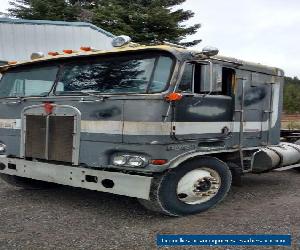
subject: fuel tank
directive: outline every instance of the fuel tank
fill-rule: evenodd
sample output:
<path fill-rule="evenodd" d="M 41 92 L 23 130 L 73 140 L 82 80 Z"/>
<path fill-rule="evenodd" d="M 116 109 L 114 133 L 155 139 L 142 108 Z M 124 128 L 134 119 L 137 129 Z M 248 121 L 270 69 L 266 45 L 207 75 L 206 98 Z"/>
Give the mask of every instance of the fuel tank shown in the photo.
<path fill-rule="evenodd" d="M 279 145 L 266 147 L 259 150 L 253 157 L 252 172 L 256 173 L 260 173 L 268 171 L 274 169 L 300 163 L 300 145 L 289 143 L 280 143 Z"/>

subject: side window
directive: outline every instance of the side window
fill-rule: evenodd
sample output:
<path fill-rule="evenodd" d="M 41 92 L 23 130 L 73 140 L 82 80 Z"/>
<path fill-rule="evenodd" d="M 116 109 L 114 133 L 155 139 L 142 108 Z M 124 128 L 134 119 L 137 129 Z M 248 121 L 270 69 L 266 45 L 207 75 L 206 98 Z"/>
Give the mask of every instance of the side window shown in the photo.
<path fill-rule="evenodd" d="M 193 91 L 194 77 L 194 71 L 195 65 L 190 63 L 187 63 L 184 70 L 179 86 L 178 85 L 178 90 L 184 92 L 191 92 Z"/>
<path fill-rule="evenodd" d="M 222 65 L 215 64 L 213 70 L 213 81 L 212 92 L 210 93 L 210 73 L 209 65 L 198 65 L 199 69 L 195 72 L 195 85 L 194 87 L 195 91 L 194 92 L 196 93 L 205 94 L 209 93 L 213 95 L 220 95 L 231 96 L 232 94 L 232 86 L 234 85 L 235 81 L 235 70 L 230 68 L 222 67 Z M 196 92 L 197 88 L 197 78 L 198 80 L 199 78 L 198 83 L 200 86 L 199 92 Z"/>
<path fill-rule="evenodd" d="M 161 56 L 158 60 L 152 82 L 149 88 L 149 91 L 152 92 L 158 92 L 162 91 L 166 87 L 166 83 L 168 82 L 170 75 L 172 67 L 173 62 L 171 58 L 169 57 L 165 57 Z"/>
<path fill-rule="evenodd" d="M 222 65 L 214 65 L 213 76 L 213 86 L 211 94 L 210 91 L 210 69 L 209 65 L 205 64 L 197 64 L 187 63 L 184 70 L 180 83 L 177 90 L 184 92 L 192 92 L 198 94 L 205 94 L 209 93 L 212 95 L 219 95 L 232 96 L 232 87 L 235 83 L 235 70 L 230 68 L 222 67 Z"/>
<path fill-rule="evenodd" d="M 235 70 L 230 68 L 227 68 L 223 67 L 222 70 L 222 90 L 221 94 L 224 95 L 231 96 L 233 93 L 233 89 L 232 89 L 235 84 L 236 79 L 235 76 Z"/>

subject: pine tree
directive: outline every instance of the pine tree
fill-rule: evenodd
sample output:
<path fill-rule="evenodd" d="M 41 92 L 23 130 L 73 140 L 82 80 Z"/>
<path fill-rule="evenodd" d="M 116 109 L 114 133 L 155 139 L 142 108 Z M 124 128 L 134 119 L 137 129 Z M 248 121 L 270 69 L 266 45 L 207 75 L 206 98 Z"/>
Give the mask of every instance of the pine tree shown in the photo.
<path fill-rule="evenodd" d="M 115 0 L 15 0 L 10 2 L 12 6 L 8 11 L 10 16 L 26 19 L 41 19 L 71 21 L 88 21 L 116 35 L 124 34 L 132 37 L 134 42 L 145 44 L 155 44 L 167 41 L 188 46 L 192 46 L 197 44 L 202 40 L 197 40 L 186 42 L 182 42 L 189 35 L 195 34 L 200 27 L 200 23 L 191 26 L 187 26 L 183 23 L 195 15 L 193 12 L 179 8 L 180 4 L 184 3 L 186 0 Z"/>
<path fill-rule="evenodd" d="M 80 11 L 80 7 L 78 3 L 73 4 L 73 5 L 68 2 L 64 0 L 16 0 L 14 1 L 10 1 L 11 8 L 8 9 L 9 15 L 18 18 L 25 19 L 29 19 L 44 20 L 44 19 L 57 21 L 61 20 L 62 21 L 76 21 Z"/>
<path fill-rule="evenodd" d="M 283 107 L 285 112 L 289 114 L 293 114 L 298 113 L 300 112 L 300 80 L 296 77 L 292 78 L 288 77 L 285 78 L 285 83 L 283 97 Z"/>

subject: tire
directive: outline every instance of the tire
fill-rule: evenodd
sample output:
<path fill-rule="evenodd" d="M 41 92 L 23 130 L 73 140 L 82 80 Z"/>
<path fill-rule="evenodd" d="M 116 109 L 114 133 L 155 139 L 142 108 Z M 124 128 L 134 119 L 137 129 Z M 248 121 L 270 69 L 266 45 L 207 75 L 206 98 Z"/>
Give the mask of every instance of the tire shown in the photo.
<path fill-rule="evenodd" d="M 300 167 L 296 167 L 298 168 L 294 168 L 295 171 L 300 172 Z M 300 145 L 300 140 L 297 140 L 294 144 Z"/>
<path fill-rule="evenodd" d="M 16 176 L 4 174 L 0 174 L 0 178 L 9 184 L 18 188 L 21 188 L 29 190 L 33 190 L 46 189 L 53 188 L 58 186 L 57 184 L 51 183 L 46 182 L 32 179 Z"/>
<path fill-rule="evenodd" d="M 241 187 L 242 185 L 242 174 L 243 176 L 242 168 L 236 164 L 232 162 L 226 162 L 226 163 L 230 170 L 232 175 L 232 186 L 234 186 Z"/>
<path fill-rule="evenodd" d="M 201 158 L 195 158 L 158 177 L 154 177 L 151 187 L 150 196 L 150 200 L 144 200 L 140 199 L 139 202 L 145 207 L 150 210 L 173 216 L 181 216 L 199 213 L 213 207 L 224 199 L 229 191 L 231 186 L 232 180 L 231 172 L 225 163 L 216 158 L 210 157 L 205 157 Z M 185 194 L 182 190 L 187 191 Z"/>

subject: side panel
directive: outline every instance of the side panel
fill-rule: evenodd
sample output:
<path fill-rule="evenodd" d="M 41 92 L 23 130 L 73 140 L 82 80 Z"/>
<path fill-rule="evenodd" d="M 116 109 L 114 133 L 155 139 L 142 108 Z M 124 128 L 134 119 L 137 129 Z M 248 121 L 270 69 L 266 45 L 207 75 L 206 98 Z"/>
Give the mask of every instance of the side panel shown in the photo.
<path fill-rule="evenodd" d="M 189 139 L 204 140 L 216 140 L 220 141 L 222 145 L 230 146 L 233 143 L 232 136 L 234 136 L 233 125 L 233 102 L 232 97 L 219 95 L 215 95 L 205 96 L 197 94 L 193 96 L 184 96 L 180 102 L 176 103 L 174 107 L 173 130 L 174 135 L 177 139 L 181 139 L 185 140 Z"/>
<path fill-rule="evenodd" d="M 252 147 L 266 145 L 278 144 L 280 140 L 280 127 L 278 127 L 278 122 L 280 125 L 280 116 L 282 107 L 282 78 L 264 74 L 261 74 L 245 71 L 238 70 L 238 77 L 239 79 L 236 93 L 235 116 L 235 130 L 243 131 L 242 132 L 240 140 L 243 147 Z M 243 124 L 238 125 L 241 121 Z"/>
<path fill-rule="evenodd" d="M 170 104 L 163 99 L 157 100 L 151 99 L 153 100 L 142 99 L 144 100 L 124 100 L 124 114 L 123 137 L 123 142 L 126 143 L 163 143 L 163 144 L 172 142 L 171 135 L 171 121 Z"/>

